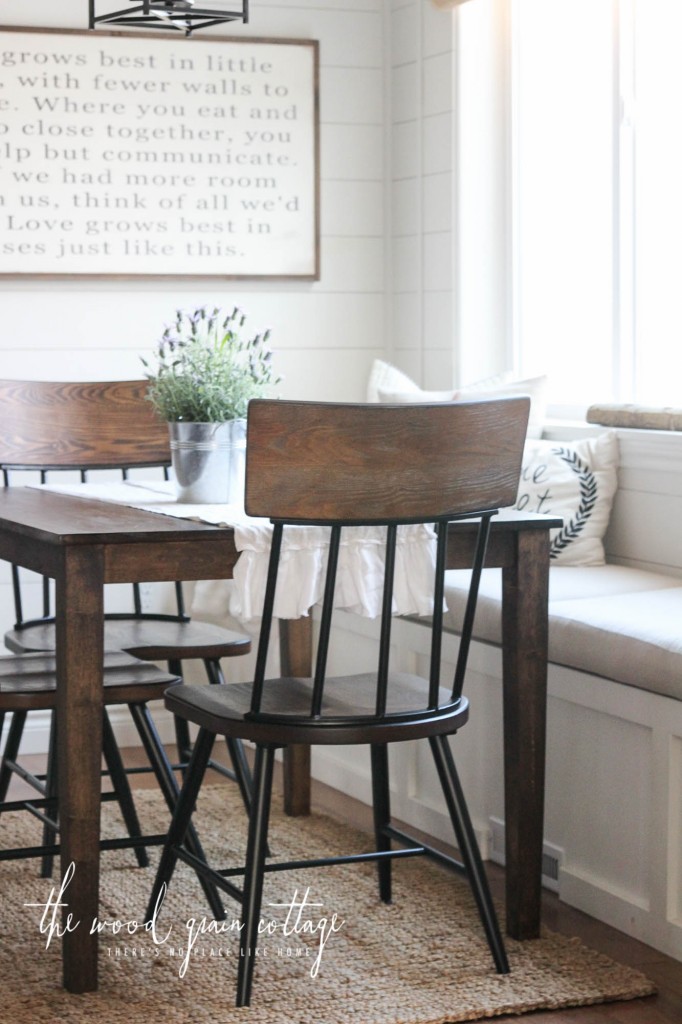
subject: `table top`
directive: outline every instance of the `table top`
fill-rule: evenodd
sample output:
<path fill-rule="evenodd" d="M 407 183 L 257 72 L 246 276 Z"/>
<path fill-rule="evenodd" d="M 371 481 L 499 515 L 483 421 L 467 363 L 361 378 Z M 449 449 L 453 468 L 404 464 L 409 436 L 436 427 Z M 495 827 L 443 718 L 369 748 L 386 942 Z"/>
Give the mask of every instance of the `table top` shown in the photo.
<path fill-rule="evenodd" d="M 120 504 L 30 487 L 0 488 L 0 529 L 19 535 L 32 536 L 45 542 L 66 545 L 78 544 L 147 542 L 155 540 L 185 539 L 215 541 L 217 532 L 225 531 L 227 527 L 140 510 Z M 494 530 L 514 531 L 533 529 L 545 530 L 562 526 L 562 520 L 557 517 L 504 509 L 491 521 Z M 466 532 L 475 528 L 475 521 L 456 523 L 456 529 Z"/>
<path fill-rule="evenodd" d="M 0 528 L 19 534 L 32 535 L 46 541 L 61 544 L 133 542 L 188 537 L 199 539 L 203 534 L 209 538 L 225 528 L 196 521 L 148 512 L 118 504 L 29 487 L 0 488 Z"/>
<path fill-rule="evenodd" d="M 100 549 L 104 561 L 103 582 L 118 583 L 231 578 L 237 555 L 233 530 L 133 509 L 122 505 L 74 497 L 30 487 L 13 487 L 0 490 L 0 558 L 56 579 L 62 573 L 64 553 Z"/>

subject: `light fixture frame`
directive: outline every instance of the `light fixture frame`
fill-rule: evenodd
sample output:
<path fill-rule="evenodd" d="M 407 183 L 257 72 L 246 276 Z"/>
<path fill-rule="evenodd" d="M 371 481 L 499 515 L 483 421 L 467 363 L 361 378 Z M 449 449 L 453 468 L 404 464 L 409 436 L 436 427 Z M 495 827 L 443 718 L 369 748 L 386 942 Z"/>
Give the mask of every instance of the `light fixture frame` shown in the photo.
<path fill-rule="evenodd" d="M 232 0 L 233 4 L 242 9 L 220 10 L 192 6 L 173 14 L 166 0 L 142 0 L 131 7 L 98 15 L 96 11 L 98 0 L 89 0 L 89 28 L 116 26 L 139 28 L 166 29 L 183 33 L 188 37 L 194 31 L 212 26 L 237 21 L 249 23 L 249 0 Z"/>

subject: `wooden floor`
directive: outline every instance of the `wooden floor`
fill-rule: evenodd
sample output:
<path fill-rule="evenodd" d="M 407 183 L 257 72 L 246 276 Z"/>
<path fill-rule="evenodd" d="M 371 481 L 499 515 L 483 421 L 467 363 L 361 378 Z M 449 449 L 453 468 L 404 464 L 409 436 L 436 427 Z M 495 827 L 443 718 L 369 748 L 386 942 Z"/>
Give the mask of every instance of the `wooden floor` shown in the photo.
<path fill-rule="evenodd" d="M 543 921 L 547 927 L 557 932 L 578 937 L 592 948 L 622 963 L 638 968 L 658 987 L 658 995 L 644 999 L 567 1010 L 543 1011 L 523 1016 L 531 1024 L 682 1024 L 682 964 L 560 902 L 554 894 L 543 891 Z M 316 809 L 361 828 L 371 830 L 371 815 L 367 806 L 321 784 L 313 783 L 313 804 Z M 492 864 L 486 864 L 494 894 L 503 894 L 504 870 Z M 123 751 L 127 763 L 132 765 L 144 762 L 140 750 Z M 15 799 L 29 791 L 23 782 L 12 782 L 10 798 Z M 149 775 L 132 776 L 135 786 L 146 787 L 156 785 Z M 35 771 L 42 770 L 43 758 L 25 758 L 26 766 Z M 520 1021 L 518 1016 L 495 1017 L 495 1021 Z"/>

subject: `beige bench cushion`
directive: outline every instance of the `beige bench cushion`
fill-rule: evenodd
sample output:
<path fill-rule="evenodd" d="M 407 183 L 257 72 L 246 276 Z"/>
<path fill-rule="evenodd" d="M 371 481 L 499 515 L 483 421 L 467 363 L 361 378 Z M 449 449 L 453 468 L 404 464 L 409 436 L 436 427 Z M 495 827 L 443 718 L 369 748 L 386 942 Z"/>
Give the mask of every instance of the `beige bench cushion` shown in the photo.
<path fill-rule="evenodd" d="M 682 700 L 682 587 L 676 587 L 616 595 L 607 600 L 587 599 L 561 602 L 550 614 L 550 660 L 642 689 Z"/>
<path fill-rule="evenodd" d="M 682 587 L 680 579 L 621 566 L 606 565 L 590 567 L 552 567 L 550 571 L 549 638 L 549 661 L 682 700 Z M 501 603 L 501 572 L 493 569 L 484 570 L 473 635 L 484 641 L 499 643 L 501 639 L 500 607 Z M 447 573 L 446 597 L 448 608 L 445 618 L 446 628 L 459 632 L 462 621 L 468 572 L 454 570 Z"/>

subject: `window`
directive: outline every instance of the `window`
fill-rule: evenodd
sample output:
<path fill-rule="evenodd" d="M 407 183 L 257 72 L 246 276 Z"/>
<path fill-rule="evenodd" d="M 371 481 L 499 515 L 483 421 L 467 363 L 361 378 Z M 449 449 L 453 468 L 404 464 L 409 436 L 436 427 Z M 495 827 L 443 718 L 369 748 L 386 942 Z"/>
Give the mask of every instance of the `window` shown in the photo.
<path fill-rule="evenodd" d="M 514 341 L 522 375 L 549 374 L 555 412 L 577 413 L 593 402 L 633 402 L 646 405 L 682 405 L 682 132 L 679 120 L 682 106 L 682 2 L 674 0 L 513 0 L 512 144 Z"/>

